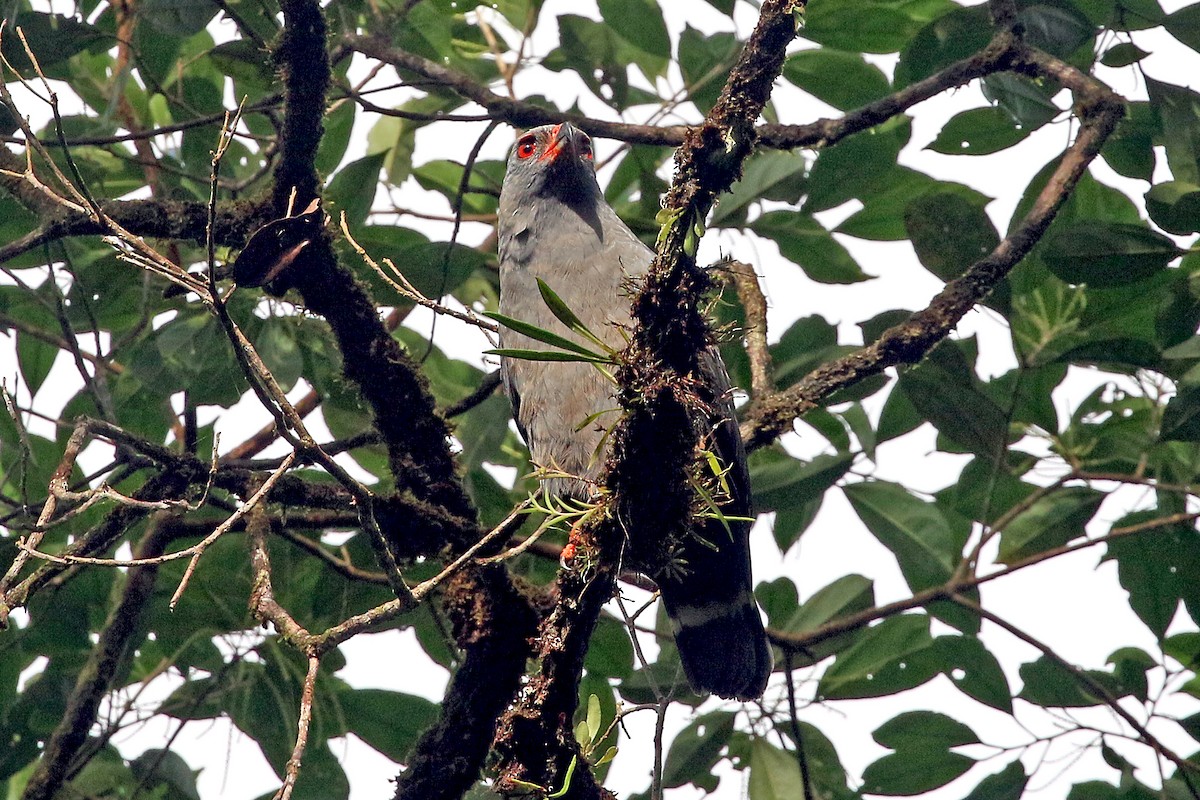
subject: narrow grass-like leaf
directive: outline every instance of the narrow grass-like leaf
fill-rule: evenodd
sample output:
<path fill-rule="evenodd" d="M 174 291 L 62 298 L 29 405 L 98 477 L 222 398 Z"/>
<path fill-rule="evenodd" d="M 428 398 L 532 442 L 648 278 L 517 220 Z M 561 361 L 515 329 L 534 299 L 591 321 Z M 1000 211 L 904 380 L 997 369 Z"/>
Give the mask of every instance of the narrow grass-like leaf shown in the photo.
<path fill-rule="evenodd" d="M 508 328 L 535 340 L 597 360 L 611 362 L 611 358 L 587 348 L 569 339 L 526 322 L 495 312 L 486 312 L 485 315 Z"/>
<path fill-rule="evenodd" d="M 570 329 L 597 345 L 611 355 L 615 351 L 589 329 L 569 307 L 542 279 L 538 278 L 537 282 L 542 299 L 557 319 Z"/>
<path fill-rule="evenodd" d="M 573 352 L 536 350 L 513 348 L 498 348 L 484 351 L 485 354 L 531 361 L 576 362 L 603 364 L 610 363 L 609 359 L 595 354 L 584 354 Z"/>

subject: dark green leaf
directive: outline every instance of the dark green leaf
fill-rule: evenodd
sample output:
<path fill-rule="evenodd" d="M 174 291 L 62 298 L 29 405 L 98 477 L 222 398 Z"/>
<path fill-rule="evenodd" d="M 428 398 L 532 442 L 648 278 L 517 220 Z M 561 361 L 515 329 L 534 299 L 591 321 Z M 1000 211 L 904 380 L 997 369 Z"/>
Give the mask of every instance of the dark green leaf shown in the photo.
<path fill-rule="evenodd" d="M 936 276 L 947 282 L 963 273 L 972 265 L 990 253 L 999 243 L 1000 237 L 983 208 L 970 202 L 956 193 L 928 193 L 909 203 L 904 212 L 905 228 L 921 263 Z"/>
<path fill-rule="evenodd" d="M 963 800 L 1020 800 L 1024 793 L 1029 779 L 1020 760 L 1016 759 L 999 772 L 985 777 Z"/>
<path fill-rule="evenodd" d="M 625 624 L 605 614 L 600 616 L 585 658 L 585 664 L 589 672 L 605 677 L 625 678 L 632 672 L 634 664 L 634 650 Z"/>
<path fill-rule="evenodd" d="M 1167 181 L 1153 186 L 1145 195 L 1147 211 L 1154 222 L 1169 233 L 1184 235 L 1200 231 L 1200 186 L 1182 181 Z"/>
<path fill-rule="evenodd" d="M 775 511 L 794 507 L 821 496 L 849 470 L 853 460 L 850 454 L 830 455 L 820 455 L 807 463 L 773 450 L 761 450 L 751 457 L 751 478 L 756 508 L 761 511 Z"/>
<path fill-rule="evenodd" d="M 1200 565 L 1200 535 L 1191 526 L 1178 524 L 1154 528 L 1145 533 L 1122 536 L 1109 540 L 1104 560 L 1117 560 L 1119 582 L 1129 594 L 1130 606 L 1147 627 L 1161 640 L 1175 616 L 1181 599 L 1188 598 L 1194 607 L 1198 596 L 1191 577 Z M 1137 511 L 1120 519 L 1113 527 L 1117 529 L 1136 528 L 1140 525 L 1150 525 L 1166 515 L 1162 510 Z"/>
<path fill-rule="evenodd" d="M 1193 50 L 1200 52 L 1200 3 L 1182 7 L 1165 17 L 1163 21 L 1163 26 L 1170 34 Z"/>
<path fill-rule="evenodd" d="M 335 174 L 326 189 L 325 198 L 327 210 L 338 221 L 344 213 L 347 222 L 352 228 L 364 224 L 375 198 L 380 173 L 386 154 L 379 154 L 369 155 L 348 164 Z"/>
<path fill-rule="evenodd" d="M 1100 62 L 1106 66 L 1113 68 L 1122 68 L 1138 62 L 1151 54 L 1147 51 L 1143 50 L 1131 42 L 1120 42 L 1107 50 L 1100 58 Z"/>
<path fill-rule="evenodd" d="M 771 211 L 759 217 L 750 226 L 754 232 L 772 239 L 777 243 L 783 256 L 802 268 L 810 278 L 821 283 L 847 284 L 867 280 L 870 276 L 864 273 L 852 256 L 820 223 L 806 214 L 788 211 Z"/>
<path fill-rule="evenodd" d="M 1021 665 L 1019 672 L 1024 684 L 1018 696 L 1028 702 L 1047 707 L 1085 707 L 1099 705 L 1105 702 L 1103 697 L 1095 693 L 1077 676 L 1046 656 L 1042 656 L 1038 660 Z M 1121 696 L 1121 689 L 1111 674 L 1093 670 L 1082 673 L 1113 696 Z"/>
<path fill-rule="evenodd" d="M 827 47 L 857 53 L 890 53 L 899 51 L 923 24 L 888 4 L 871 0 L 826 0 L 826 2 L 815 3 L 806 9 L 805 23 L 798 34 Z"/>
<path fill-rule="evenodd" d="M 1149 277 L 1163 269 L 1182 253 L 1172 240 L 1143 226 L 1108 222 L 1078 222 L 1047 237 L 1041 256 L 1055 276 L 1070 284 L 1085 284 L 1098 288 L 1123 286 Z"/>
<path fill-rule="evenodd" d="M 605 22 L 630 48 L 626 51 L 629 57 L 641 70 L 649 81 L 664 75 L 671 56 L 671 42 L 659 5 L 651 0 L 598 0 L 599 9 Z"/>
<path fill-rule="evenodd" d="M 985 97 L 1001 106 L 1026 129 L 1036 129 L 1054 119 L 1061 111 L 1052 99 L 1057 92 L 1057 86 L 1049 86 L 1021 75 L 1010 73 L 995 73 L 984 78 L 983 85 Z"/>
<path fill-rule="evenodd" d="M 1002 108 L 990 106 L 960 112 L 949 120 L 928 149 L 948 155 L 984 155 L 994 153 L 1012 146 L 1026 139 L 1031 131 L 1027 127 L 1015 122 L 1010 114 Z"/>
<path fill-rule="evenodd" d="M 895 72 L 894 81 L 895 88 L 901 88 L 928 77 L 955 62 L 973 55 L 987 44 L 992 35 L 991 25 L 986 8 L 979 6 L 957 8 L 927 24 L 909 41 L 904 44 Z"/>
<path fill-rule="evenodd" d="M 1161 137 L 1174 180 L 1200 186 L 1200 94 L 1190 89 L 1160 82 L 1147 77 L 1146 83 L 1150 101 L 1161 119 Z"/>
<path fill-rule="evenodd" d="M 1011 690 L 1004 672 L 997 658 L 975 636 L 939 636 L 933 644 L 941 656 L 944 672 L 959 690 L 973 699 L 1009 714 L 1013 711 Z"/>
<path fill-rule="evenodd" d="M 1115 171 L 1124 176 L 1148 181 L 1152 181 L 1156 159 L 1154 150 L 1155 138 L 1161 134 L 1161 123 L 1155 108 L 1148 102 L 1129 102 L 1126 107 L 1126 115 L 1118 124 L 1117 128 L 1105 143 L 1101 152 L 1104 159 Z"/>
<path fill-rule="evenodd" d="M 1018 15 L 1019 22 L 1023 25 L 1025 35 L 1031 44 L 1064 59 L 1068 58 L 1095 34 L 1095 26 L 1082 14 L 1069 5 L 1052 5 L 1047 3 L 1034 5 L 1021 9 Z"/>
<path fill-rule="evenodd" d="M 671 745 L 663 766 L 663 785 L 671 789 L 691 783 L 709 792 L 716 790 L 718 779 L 712 773 L 734 730 L 736 714 L 725 711 L 715 711 L 698 717 L 677 734 Z"/>
<path fill-rule="evenodd" d="M 27 388 L 31 397 L 37 394 L 53 366 L 59 351 L 57 347 L 22 331 L 16 331 L 16 347 L 18 363 Z"/>
<path fill-rule="evenodd" d="M 732 34 L 723 32 L 707 35 L 686 24 L 679 40 L 678 58 L 680 69 L 691 98 L 702 113 L 707 113 L 715 103 L 727 77 L 740 48 L 737 38 Z"/>
<path fill-rule="evenodd" d="M 928 649 L 934 643 L 929 634 L 929 618 L 922 614 L 907 614 L 889 618 L 860 633 L 855 643 L 838 655 L 835 661 L 821 677 L 817 692 L 818 696 L 831 699 L 881 696 L 919 685 L 936 674 L 936 670 L 919 669 L 908 661 L 917 661 L 916 655 Z"/>
<path fill-rule="evenodd" d="M 437 720 L 439 708 L 436 704 L 417 696 L 379 689 L 345 689 L 338 696 L 348 729 L 373 748 L 394 761 L 402 762 L 420 734 Z"/>
<path fill-rule="evenodd" d="M 804 186 L 807 164 L 803 155 L 784 151 L 767 150 L 757 153 L 747 160 L 741 177 L 728 194 L 722 196 L 713 213 L 710 223 L 711 227 L 740 225 L 750 204 L 763 200 L 776 200 L 792 203 L 798 202 Z"/>
<path fill-rule="evenodd" d="M 810 170 L 807 196 L 802 209 L 810 214 L 834 208 L 852 199 L 861 199 L 888 188 L 901 150 L 911 138 L 911 123 L 907 117 L 898 116 L 873 128 L 856 134 L 819 153 Z"/>
<path fill-rule="evenodd" d="M 845 111 L 860 107 L 887 94 L 890 88 L 887 78 L 879 68 L 866 62 L 860 54 L 826 48 L 811 50 L 802 50 L 790 56 L 784 67 L 783 75 L 790 82 L 837 109 Z"/>
<path fill-rule="evenodd" d="M 873 535 L 894 554 L 910 588 L 915 591 L 944 583 L 950 576 L 961 554 L 962 539 L 951 527 L 936 504 L 919 499 L 898 484 L 881 481 L 870 481 L 843 486 L 843 491 L 856 512 Z"/>
<path fill-rule="evenodd" d="M 998 558 L 1001 563 L 1011 564 L 1029 556 L 1057 547 L 1085 534 L 1085 525 L 1095 514 L 1105 497 L 1104 493 L 1085 487 L 1065 487 L 1057 490 L 1041 498 L 1010 522 L 1001 533 L 1000 551 Z"/>
<path fill-rule="evenodd" d="M 975 760 L 968 756 L 942 749 L 909 749 L 887 755 L 867 766 L 863 774 L 863 793 L 891 796 L 912 796 L 934 790 L 965 774 L 974 764 Z"/>
<path fill-rule="evenodd" d="M 994 461 L 1005 448 L 1008 434 L 1008 418 L 1005 412 L 974 384 L 972 370 L 958 357 L 952 357 L 958 350 L 938 348 L 931 357 L 917 367 L 906 371 L 901 377 L 899 385 L 909 402 L 944 435 L 971 452 Z"/>
<path fill-rule="evenodd" d="M 1178 441 L 1191 442 L 1200 441 L 1200 389 L 1186 386 L 1170 398 L 1164 412 L 1159 437 L 1161 441 Z"/>
<path fill-rule="evenodd" d="M 932 711 L 911 711 L 901 713 L 875 730 L 872 735 L 876 742 L 889 749 L 899 751 L 933 749 L 947 749 L 957 746 L 980 743 L 978 737 L 967 725 L 941 713 Z"/>

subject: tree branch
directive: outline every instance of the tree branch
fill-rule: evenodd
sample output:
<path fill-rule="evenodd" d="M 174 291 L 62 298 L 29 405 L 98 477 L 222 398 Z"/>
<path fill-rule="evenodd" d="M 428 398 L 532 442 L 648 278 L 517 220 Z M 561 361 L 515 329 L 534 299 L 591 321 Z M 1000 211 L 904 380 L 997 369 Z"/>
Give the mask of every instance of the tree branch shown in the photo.
<path fill-rule="evenodd" d="M 975 263 L 965 274 L 949 282 L 927 307 L 882 334 L 878 340 L 856 352 L 822 366 L 785 391 L 754 402 L 742 427 L 742 436 L 749 449 L 760 447 L 792 428 L 795 418 L 814 408 L 834 392 L 898 364 L 918 362 L 953 330 L 962 317 L 989 293 L 1038 242 L 1123 115 L 1125 103 L 1108 88 L 1061 61 L 1013 40 L 1013 67 L 1058 80 L 1074 91 L 1082 122 L 1079 133 L 1024 218 L 987 257 Z"/>

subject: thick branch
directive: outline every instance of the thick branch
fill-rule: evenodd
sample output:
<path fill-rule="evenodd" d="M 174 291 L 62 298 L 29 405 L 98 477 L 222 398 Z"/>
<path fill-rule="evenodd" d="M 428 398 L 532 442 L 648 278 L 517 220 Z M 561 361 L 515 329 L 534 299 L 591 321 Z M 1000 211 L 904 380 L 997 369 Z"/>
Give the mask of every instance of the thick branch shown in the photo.
<path fill-rule="evenodd" d="M 818 368 L 788 390 L 756 402 L 742 426 L 742 435 L 749 448 L 758 448 L 791 429 L 794 419 L 812 409 L 837 390 L 852 385 L 893 365 L 917 362 L 952 331 L 965 314 L 979 302 L 1029 253 L 1045 232 L 1124 113 L 1124 101 L 1105 87 L 1059 60 L 1013 41 L 1014 59 L 1025 70 L 1063 82 L 1074 91 L 1082 120 L 1081 130 L 1025 217 L 989 255 L 972 266 L 965 274 L 949 282 L 925 309 L 921 310 L 902 323 L 886 330 L 877 341 L 854 353 Z"/>
<path fill-rule="evenodd" d="M 70 776 L 75 760 L 86 743 L 90 732 L 97 719 L 100 703 L 112 687 L 119 667 L 137 645 L 141 616 L 153 594 L 158 564 L 130 568 L 119 603 L 112 609 L 96 644 L 79 674 L 62 719 L 47 742 L 41 758 L 23 794 L 24 800 L 49 800 L 56 795 Z M 155 527 L 142 540 L 135 552 L 137 558 L 151 558 L 161 555 L 169 538 Z"/>

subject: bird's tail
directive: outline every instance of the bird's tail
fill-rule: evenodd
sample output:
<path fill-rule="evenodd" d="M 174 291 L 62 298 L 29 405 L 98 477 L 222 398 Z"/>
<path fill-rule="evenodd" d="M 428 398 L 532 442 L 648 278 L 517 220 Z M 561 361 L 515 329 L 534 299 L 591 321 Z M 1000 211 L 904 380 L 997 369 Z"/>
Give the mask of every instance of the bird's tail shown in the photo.
<path fill-rule="evenodd" d="M 686 676 L 693 689 L 700 693 L 709 692 L 728 699 L 750 700 L 762 695 L 772 668 L 770 648 L 750 585 L 751 575 L 745 539 L 730 548 L 729 532 L 722 531 L 726 546 L 715 550 L 701 541 L 685 544 L 686 560 L 683 571 L 659 574 L 658 582 Z"/>

